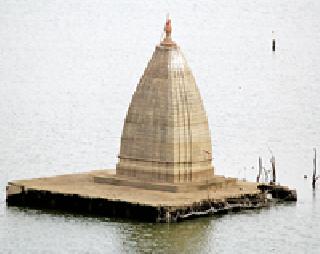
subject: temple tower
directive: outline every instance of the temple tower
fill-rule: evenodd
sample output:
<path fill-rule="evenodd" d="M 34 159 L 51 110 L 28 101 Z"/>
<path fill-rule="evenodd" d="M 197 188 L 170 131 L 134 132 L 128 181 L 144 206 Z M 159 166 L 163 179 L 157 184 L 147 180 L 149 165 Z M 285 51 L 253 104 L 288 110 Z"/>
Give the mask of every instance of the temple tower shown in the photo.
<path fill-rule="evenodd" d="M 167 19 L 164 30 L 166 36 L 156 48 L 140 80 L 134 93 L 125 119 L 121 140 L 119 159 L 116 169 L 116 174 L 145 181 L 175 183 L 196 182 L 203 181 L 212 177 L 214 172 L 212 164 L 211 141 L 207 118 L 199 91 L 196 85 L 194 77 L 179 47 L 171 38 L 171 20 Z"/>

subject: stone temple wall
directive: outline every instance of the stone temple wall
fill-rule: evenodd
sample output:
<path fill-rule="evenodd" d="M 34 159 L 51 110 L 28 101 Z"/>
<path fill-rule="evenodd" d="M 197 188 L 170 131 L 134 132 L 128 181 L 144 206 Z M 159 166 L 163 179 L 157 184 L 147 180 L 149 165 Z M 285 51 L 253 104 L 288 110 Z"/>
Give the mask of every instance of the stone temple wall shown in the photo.
<path fill-rule="evenodd" d="M 189 182 L 205 180 L 213 175 L 211 144 L 211 140 L 207 117 L 205 112 L 200 94 L 191 71 L 179 47 L 175 46 L 158 45 L 133 95 L 124 124 L 121 140 L 119 159 L 116 169 L 117 175 L 124 175 L 144 180 L 162 182 Z"/>

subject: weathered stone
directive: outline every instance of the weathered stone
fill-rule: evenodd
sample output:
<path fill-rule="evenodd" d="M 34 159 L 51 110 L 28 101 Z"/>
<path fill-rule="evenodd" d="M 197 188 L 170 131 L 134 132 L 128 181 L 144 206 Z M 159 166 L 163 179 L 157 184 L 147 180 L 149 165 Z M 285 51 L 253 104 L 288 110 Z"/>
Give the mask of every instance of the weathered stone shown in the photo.
<path fill-rule="evenodd" d="M 123 175 L 149 181 L 178 183 L 187 182 L 202 181 L 212 177 L 213 173 L 210 130 L 209 131 L 207 118 L 195 79 L 179 47 L 171 39 L 171 24 L 170 31 L 162 42 L 156 48 L 140 81 L 132 98 L 125 121 L 122 134 L 119 161 L 116 168 L 117 175 Z"/>

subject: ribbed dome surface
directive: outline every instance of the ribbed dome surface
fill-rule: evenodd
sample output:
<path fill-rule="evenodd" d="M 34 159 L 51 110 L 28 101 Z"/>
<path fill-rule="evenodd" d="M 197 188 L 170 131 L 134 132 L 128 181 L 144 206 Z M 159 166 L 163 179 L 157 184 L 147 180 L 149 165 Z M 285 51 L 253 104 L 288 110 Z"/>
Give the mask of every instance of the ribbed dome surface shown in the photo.
<path fill-rule="evenodd" d="M 204 180 L 213 175 L 211 148 L 211 141 L 207 118 L 200 94 L 191 71 L 179 47 L 175 45 L 160 45 L 155 50 L 135 91 L 127 113 L 122 134 L 119 161 L 117 165 L 117 174 L 129 176 L 144 180 L 166 182 L 187 182 Z"/>

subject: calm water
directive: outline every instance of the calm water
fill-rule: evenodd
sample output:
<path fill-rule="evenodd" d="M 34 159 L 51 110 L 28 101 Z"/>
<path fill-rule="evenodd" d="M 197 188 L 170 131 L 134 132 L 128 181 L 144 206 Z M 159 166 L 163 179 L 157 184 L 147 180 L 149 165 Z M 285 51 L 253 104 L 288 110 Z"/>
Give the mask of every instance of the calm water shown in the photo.
<path fill-rule="evenodd" d="M 312 192 L 310 179 L 304 180 L 302 175 L 312 173 L 312 148 L 317 146 L 320 153 L 320 2 L 315 0 L 279 1 L 274 0 L 190 1 L 56 1 L 0 1 L 0 253 L 255 253 L 320 253 L 320 182 L 315 192 Z M 220 217 L 199 219 L 179 224 L 151 224 L 102 218 L 94 218 L 5 207 L 5 186 L 8 180 L 27 178 L 115 167 L 123 121 L 133 91 L 160 37 L 167 11 L 173 19 L 173 36 L 184 52 L 195 75 L 208 115 L 213 141 L 214 164 L 217 174 L 255 179 L 258 156 L 263 157 L 265 167 L 269 168 L 270 150 L 276 156 L 279 182 L 297 188 L 299 200 L 296 204 L 283 205 L 257 211 L 250 211 Z M 277 53 L 271 53 L 272 29 L 277 37 Z"/>

